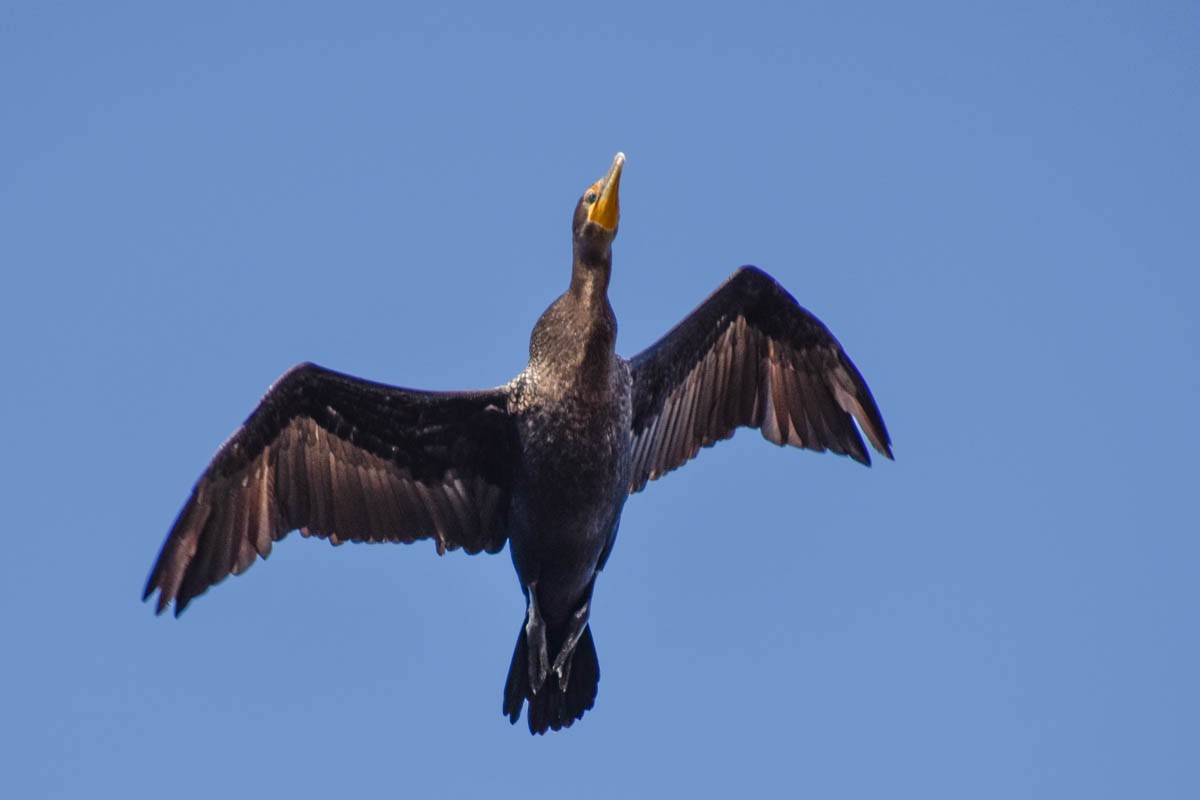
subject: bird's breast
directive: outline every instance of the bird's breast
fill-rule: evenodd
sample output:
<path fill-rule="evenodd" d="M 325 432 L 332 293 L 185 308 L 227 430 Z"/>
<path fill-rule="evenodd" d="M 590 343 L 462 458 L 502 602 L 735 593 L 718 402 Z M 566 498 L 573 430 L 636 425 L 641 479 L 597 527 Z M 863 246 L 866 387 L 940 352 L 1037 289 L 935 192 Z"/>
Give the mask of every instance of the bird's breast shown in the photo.
<path fill-rule="evenodd" d="M 571 396 L 531 406 L 522 414 L 518 425 L 525 477 L 552 493 L 578 502 L 590 495 L 607 495 L 628 471 L 631 446 L 630 414 L 628 398 L 614 398 L 612 402 L 597 402 L 596 398 Z"/>
<path fill-rule="evenodd" d="M 514 560 L 524 580 L 551 578 L 562 585 L 564 598 L 578 594 L 590 581 L 603 552 L 609 547 L 629 488 L 631 469 L 630 399 L 627 379 L 613 382 L 614 391 L 591 394 L 580 392 L 537 396 L 536 390 L 524 393 L 517 421 L 521 448 L 520 471 L 514 483 L 510 538 Z"/>

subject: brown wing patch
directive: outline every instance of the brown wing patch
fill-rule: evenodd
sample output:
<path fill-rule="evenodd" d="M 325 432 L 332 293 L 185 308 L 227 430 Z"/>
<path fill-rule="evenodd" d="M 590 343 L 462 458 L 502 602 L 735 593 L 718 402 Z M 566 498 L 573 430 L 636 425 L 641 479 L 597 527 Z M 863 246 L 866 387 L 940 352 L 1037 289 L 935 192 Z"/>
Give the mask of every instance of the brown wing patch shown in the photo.
<path fill-rule="evenodd" d="M 176 520 L 146 586 L 145 597 L 158 590 L 157 610 L 161 612 L 174 600 L 178 614 L 190 600 L 230 574 L 239 574 L 270 554 L 273 544 L 294 530 L 338 544 L 345 542 L 409 542 L 432 537 L 439 553 L 461 548 L 471 553 L 500 551 L 506 540 L 506 465 L 510 457 L 509 426 L 500 392 L 435 395 L 362 382 L 309 364 L 291 370 L 272 388 L 240 430 L 220 449 Z M 327 395 L 331 403 L 317 401 Z"/>
<path fill-rule="evenodd" d="M 756 427 L 772 443 L 847 455 L 867 465 L 871 461 L 858 430 L 859 426 L 877 450 L 890 457 L 890 444 L 884 424 L 864 380 L 830 332 L 767 275 L 753 268 L 743 268 L 665 337 L 633 360 L 634 396 L 633 492 L 695 457 L 700 448 L 731 437 L 738 426 Z"/>

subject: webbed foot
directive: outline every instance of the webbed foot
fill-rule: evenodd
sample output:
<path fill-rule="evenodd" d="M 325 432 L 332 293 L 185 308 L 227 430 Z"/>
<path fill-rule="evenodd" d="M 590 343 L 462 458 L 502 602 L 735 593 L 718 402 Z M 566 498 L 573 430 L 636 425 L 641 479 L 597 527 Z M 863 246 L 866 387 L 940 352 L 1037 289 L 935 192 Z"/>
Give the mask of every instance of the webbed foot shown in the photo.
<path fill-rule="evenodd" d="M 545 624 L 538 607 L 536 595 L 536 580 L 528 585 L 528 606 L 525 630 L 530 653 L 528 664 L 530 686 L 533 693 L 538 694 L 545 682 L 550 669 Z"/>
<path fill-rule="evenodd" d="M 552 670 L 557 678 L 560 690 L 565 692 L 569 681 L 573 654 L 581 636 L 587 627 L 590 614 L 590 600 L 587 600 L 575 611 L 571 618 L 567 634 L 553 664 Z"/>

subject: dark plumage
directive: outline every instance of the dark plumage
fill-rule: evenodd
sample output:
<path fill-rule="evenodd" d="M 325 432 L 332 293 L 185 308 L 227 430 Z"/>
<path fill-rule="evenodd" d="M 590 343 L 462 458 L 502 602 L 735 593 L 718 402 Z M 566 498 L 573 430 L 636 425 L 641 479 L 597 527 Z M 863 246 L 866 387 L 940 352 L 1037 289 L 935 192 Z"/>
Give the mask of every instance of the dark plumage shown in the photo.
<path fill-rule="evenodd" d="M 503 711 L 515 723 L 526 701 L 531 732 L 568 727 L 594 704 L 600 669 L 588 622 L 594 580 L 610 554 L 626 497 L 742 426 L 757 427 L 771 442 L 848 455 L 867 465 L 870 459 L 854 421 L 877 450 L 891 458 L 889 434 L 865 381 L 831 333 L 771 278 L 754 267 L 743 267 L 660 341 L 628 362 L 615 354 L 616 321 L 607 297 L 624 155 L 618 154 L 609 172 L 580 198 L 573 221 L 574 258 L 570 288 L 539 318 L 531 336 L 529 366 L 505 386 L 477 392 L 423 392 L 377 384 L 304 363 L 290 370 L 273 385 L 240 429 L 221 447 L 177 518 L 147 582 L 144 598 L 158 590 L 158 613 L 174 601 L 176 615 L 209 587 L 246 569 L 292 529 L 333 541 L 406 542 L 432 537 L 439 551 L 499 552 L 507 540 L 527 605 L 504 691 Z"/>

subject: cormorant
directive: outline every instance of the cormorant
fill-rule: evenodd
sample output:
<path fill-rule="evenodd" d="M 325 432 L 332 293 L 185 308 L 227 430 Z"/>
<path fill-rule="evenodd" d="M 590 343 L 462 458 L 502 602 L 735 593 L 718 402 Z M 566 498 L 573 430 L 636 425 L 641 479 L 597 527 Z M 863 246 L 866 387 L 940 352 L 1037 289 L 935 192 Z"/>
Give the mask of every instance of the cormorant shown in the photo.
<path fill-rule="evenodd" d="M 515 724 L 526 701 L 531 733 L 567 727 L 594 705 L 600 670 L 588 620 L 595 578 L 610 556 L 625 499 L 742 426 L 757 427 L 770 442 L 847 455 L 864 464 L 871 463 L 855 421 L 877 451 L 891 458 L 890 441 L 882 417 L 862 376 L 829 330 L 763 271 L 743 266 L 667 335 L 629 361 L 615 354 L 616 321 L 607 296 L 618 217 L 618 188 L 626 157 L 618 153 L 606 175 L 582 194 L 573 217 L 574 251 L 570 286 L 539 318 L 531 335 L 528 366 L 506 385 L 482 391 L 425 392 L 370 382 L 307 363 L 292 368 L 273 384 L 242 426 L 219 449 L 173 525 L 145 587 L 144 600 L 158 589 L 157 613 L 174 601 L 176 615 L 208 587 L 268 556 L 273 543 L 294 529 L 335 543 L 433 540 L 438 551 L 499 552 L 507 540 L 527 606 L 503 694 L 503 712 Z"/>

